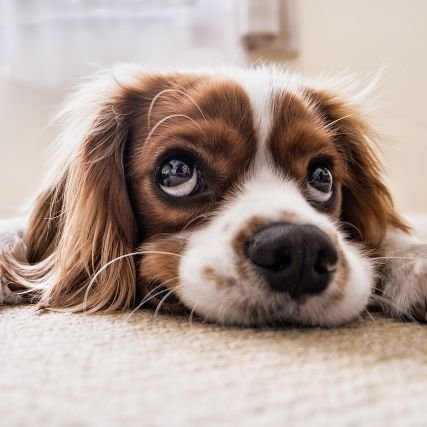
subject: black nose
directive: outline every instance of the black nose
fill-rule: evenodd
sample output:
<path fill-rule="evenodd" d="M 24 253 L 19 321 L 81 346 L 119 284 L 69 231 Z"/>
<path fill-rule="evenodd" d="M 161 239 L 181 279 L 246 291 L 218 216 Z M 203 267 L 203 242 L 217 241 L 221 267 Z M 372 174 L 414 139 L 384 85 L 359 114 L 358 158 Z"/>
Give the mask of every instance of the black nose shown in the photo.
<path fill-rule="evenodd" d="M 246 255 L 263 276 L 273 290 L 280 292 L 288 292 L 293 298 L 308 294 L 317 294 L 323 291 L 328 285 L 336 269 L 338 258 L 336 249 L 330 238 L 316 226 L 308 224 L 301 225 L 282 222 L 269 225 L 255 232 L 246 242 Z"/>

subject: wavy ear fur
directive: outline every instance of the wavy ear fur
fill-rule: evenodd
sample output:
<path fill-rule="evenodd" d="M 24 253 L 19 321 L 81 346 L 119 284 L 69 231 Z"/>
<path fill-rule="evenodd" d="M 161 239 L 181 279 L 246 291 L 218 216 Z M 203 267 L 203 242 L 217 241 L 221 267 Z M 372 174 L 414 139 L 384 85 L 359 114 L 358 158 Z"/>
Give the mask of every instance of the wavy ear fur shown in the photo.
<path fill-rule="evenodd" d="M 391 195 L 383 181 L 381 170 L 381 165 L 371 143 L 373 139 L 373 132 L 356 109 L 336 96 L 325 91 L 316 91 L 313 95 L 316 102 L 316 108 L 319 109 L 328 126 L 333 132 L 335 136 L 336 145 L 342 154 L 346 162 L 348 173 L 343 189 L 341 221 L 354 225 L 348 231 L 355 240 L 360 240 L 370 248 L 375 249 L 379 247 L 384 238 L 387 228 L 393 227 L 406 232 L 410 231 L 409 227 L 395 209 Z"/>
<path fill-rule="evenodd" d="M 135 250 L 137 229 L 128 195 L 124 170 L 124 152 L 133 112 L 131 100 L 136 85 L 122 86 L 109 75 L 85 85 L 75 94 L 62 115 L 66 127 L 59 141 L 59 153 L 63 159 L 56 175 L 38 198 L 31 213 L 24 237 L 27 256 L 26 262 L 16 259 L 12 253 L 3 253 L 0 259 L 0 274 L 10 285 L 11 289 L 20 290 L 26 289 L 35 298 L 40 300 L 41 306 L 74 311 L 111 311 L 129 307 L 134 299 L 135 267 L 132 257 L 118 258 Z M 102 269 L 107 263 L 116 258 L 120 259 Z"/>

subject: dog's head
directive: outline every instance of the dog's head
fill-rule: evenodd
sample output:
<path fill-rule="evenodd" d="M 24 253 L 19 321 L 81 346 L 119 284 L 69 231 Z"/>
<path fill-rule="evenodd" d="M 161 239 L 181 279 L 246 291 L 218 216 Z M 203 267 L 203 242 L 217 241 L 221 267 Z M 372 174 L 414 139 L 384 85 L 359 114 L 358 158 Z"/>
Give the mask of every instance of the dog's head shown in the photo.
<path fill-rule="evenodd" d="M 61 167 L 34 208 L 26 237 L 29 261 L 33 270 L 21 275 L 38 283 L 43 303 L 53 306 L 80 310 L 119 309 L 142 301 L 174 311 L 188 309 L 211 321 L 249 325 L 286 321 L 304 324 L 335 325 L 353 318 L 365 308 L 374 283 L 374 272 L 366 252 L 378 248 L 388 227 L 406 228 L 394 210 L 388 191 L 381 180 L 378 163 L 369 143 L 369 130 L 357 109 L 328 88 L 305 82 L 273 68 L 262 67 L 248 70 L 220 70 L 189 73 L 151 74 L 134 69 L 106 75 L 80 89 L 65 111 L 66 127 L 60 138 Z"/>

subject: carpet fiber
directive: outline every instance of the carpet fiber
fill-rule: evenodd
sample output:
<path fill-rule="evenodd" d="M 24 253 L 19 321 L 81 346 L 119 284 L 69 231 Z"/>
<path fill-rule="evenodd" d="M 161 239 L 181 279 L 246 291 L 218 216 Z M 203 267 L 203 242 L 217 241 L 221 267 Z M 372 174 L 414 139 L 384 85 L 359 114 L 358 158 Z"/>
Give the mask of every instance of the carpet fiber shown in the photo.
<path fill-rule="evenodd" d="M 46 427 L 109 426 L 181 426 L 185 427 L 246 426 L 423 426 L 427 425 L 427 326 L 397 322 L 377 316 L 364 318 L 346 327 L 334 330 L 310 329 L 263 330 L 228 328 L 164 316 L 155 317 L 151 312 L 138 312 L 128 319 L 128 314 L 104 315 L 84 315 L 36 312 L 30 306 L 0 309 L 0 423 L 1 427 L 18 426 Z"/>

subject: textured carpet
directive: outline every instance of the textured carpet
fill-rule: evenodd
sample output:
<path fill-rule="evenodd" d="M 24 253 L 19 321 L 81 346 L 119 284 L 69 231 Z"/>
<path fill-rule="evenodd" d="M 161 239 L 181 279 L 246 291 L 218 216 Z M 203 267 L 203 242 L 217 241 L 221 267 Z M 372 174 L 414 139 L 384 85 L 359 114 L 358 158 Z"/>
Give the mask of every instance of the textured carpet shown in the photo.
<path fill-rule="evenodd" d="M 334 330 L 308 329 L 262 330 L 227 328 L 163 316 L 154 317 L 150 312 L 137 312 L 128 320 L 126 314 L 92 316 L 54 313 L 39 314 L 30 307 L 0 308 L 0 426 L 57 426 L 66 427 L 89 426 L 234 426 L 425 426 L 427 422 L 427 326 L 401 323 L 376 316 L 363 318 L 346 327 Z"/>

